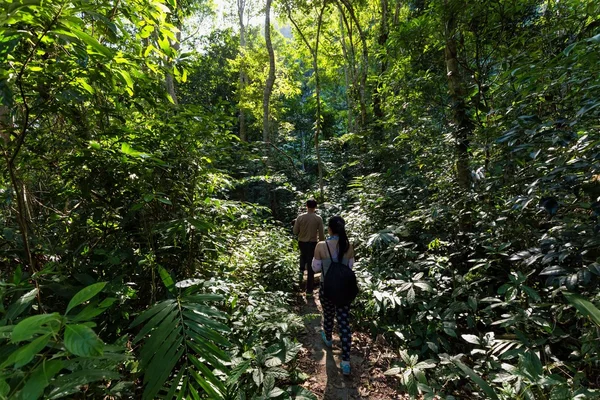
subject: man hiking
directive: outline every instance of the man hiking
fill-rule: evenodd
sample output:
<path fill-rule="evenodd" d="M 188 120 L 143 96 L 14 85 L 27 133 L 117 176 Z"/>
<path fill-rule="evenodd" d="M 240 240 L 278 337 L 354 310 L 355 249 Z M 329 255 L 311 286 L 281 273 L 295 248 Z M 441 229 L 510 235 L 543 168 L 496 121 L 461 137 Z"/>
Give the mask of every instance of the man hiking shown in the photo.
<path fill-rule="evenodd" d="M 318 241 L 325 240 L 323 219 L 316 213 L 317 203 L 314 199 L 310 199 L 306 203 L 307 212 L 297 217 L 294 224 L 293 233 L 298 236 L 300 252 L 300 285 L 301 289 L 304 273 L 304 269 L 308 271 L 306 290 L 306 296 L 312 296 L 314 281 L 314 272 L 311 266 L 311 263 L 314 256 L 314 251 Z"/>

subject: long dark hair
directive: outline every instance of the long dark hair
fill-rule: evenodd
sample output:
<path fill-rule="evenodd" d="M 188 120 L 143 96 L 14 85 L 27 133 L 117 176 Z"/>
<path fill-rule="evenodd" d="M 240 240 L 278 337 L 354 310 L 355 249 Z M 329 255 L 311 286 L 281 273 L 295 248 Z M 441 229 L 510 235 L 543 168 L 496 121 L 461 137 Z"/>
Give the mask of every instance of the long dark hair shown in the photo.
<path fill-rule="evenodd" d="M 345 228 L 345 222 L 343 218 L 339 216 L 335 216 L 330 218 L 328 222 L 328 226 L 333 234 L 339 237 L 338 243 L 339 253 L 340 260 L 350 247 L 349 240 Z"/>

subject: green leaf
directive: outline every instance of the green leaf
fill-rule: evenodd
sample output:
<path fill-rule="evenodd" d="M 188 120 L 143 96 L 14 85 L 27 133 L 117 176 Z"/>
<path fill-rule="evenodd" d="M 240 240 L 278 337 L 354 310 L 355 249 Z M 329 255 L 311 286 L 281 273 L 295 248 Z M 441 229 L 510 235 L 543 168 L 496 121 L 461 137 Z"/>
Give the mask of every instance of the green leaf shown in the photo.
<path fill-rule="evenodd" d="M 143 312 L 131 323 L 130 328 L 132 328 L 140 324 L 145 321 L 150 319 L 158 314 L 166 308 L 172 308 L 177 304 L 172 300 L 166 300 L 161 302 L 160 302 L 155 305 L 147 310 Z"/>
<path fill-rule="evenodd" d="M 78 78 L 76 81 L 82 88 L 88 92 L 88 93 L 93 94 L 95 93 L 95 89 L 90 85 L 89 84 L 86 80 L 82 78 Z"/>
<path fill-rule="evenodd" d="M 47 399 L 55 399 L 62 398 L 81 391 L 81 386 L 88 384 L 92 382 L 108 380 L 117 380 L 121 377 L 117 372 L 108 370 L 94 369 L 85 369 L 62 375 L 52 381 L 53 388 L 47 395 Z"/>
<path fill-rule="evenodd" d="M 105 288 L 106 282 L 99 282 L 86 287 L 79 291 L 71 300 L 68 305 L 66 310 L 65 315 L 68 314 L 71 309 L 89 300 L 99 293 Z"/>
<path fill-rule="evenodd" d="M 64 344 L 68 351 L 69 351 L 73 354 L 84 357 L 99 356 L 103 354 L 104 347 L 103 343 L 92 329 L 82 324 L 76 324 L 72 325 L 66 325 L 65 330 Z"/>
<path fill-rule="evenodd" d="M 80 312 L 77 315 L 70 319 L 70 321 L 75 322 L 79 322 L 88 321 L 103 313 L 108 308 L 118 299 L 115 298 L 106 298 L 99 304 L 95 301 L 89 304 Z"/>
<path fill-rule="evenodd" d="M 39 337 L 30 343 L 15 352 L 19 354 L 15 358 L 14 368 L 20 368 L 32 361 L 35 356 L 45 348 L 49 341 L 51 336 L 50 334 L 48 334 Z"/>
<path fill-rule="evenodd" d="M 53 334 L 58 332 L 63 319 L 58 313 L 54 313 L 50 314 L 42 314 L 29 317 L 22 320 L 15 326 L 11 335 L 11 341 L 14 343 L 18 343 L 22 341 L 27 340 L 39 334 Z"/>
<path fill-rule="evenodd" d="M 130 144 L 126 143 L 122 143 L 121 146 L 121 152 L 132 157 L 137 158 L 147 158 L 149 154 L 135 150 Z"/>
<path fill-rule="evenodd" d="M 407 300 L 409 304 L 413 304 L 415 301 L 415 291 L 413 287 L 412 287 L 408 290 L 407 295 Z"/>
<path fill-rule="evenodd" d="M 569 55 L 573 49 L 573 48 L 579 43 L 575 42 L 566 47 L 563 51 L 563 52 L 565 56 L 569 56 Z"/>
<path fill-rule="evenodd" d="M 77 29 L 71 27 L 70 32 L 71 32 L 84 43 L 89 46 L 98 53 L 104 55 L 105 57 L 112 58 L 113 54 L 112 50 L 98 42 L 97 39 L 84 32 Z"/>
<path fill-rule="evenodd" d="M 415 368 L 418 369 L 425 369 L 434 368 L 438 365 L 437 364 L 434 360 L 430 359 L 427 359 L 416 364 Z"/>
<path fill-rule="evenodd" d="M 48 361 L 44 360 L 32 373 L 21 391 L 17 394 L 16 398 L 26 400 L 37 400 L 43 393 L 45 389 L 50 383 L 51 379 L 63 368 L 63 361 L 59 360 L 52 360 Z"/>
<path fill-rule="evenodd" d="M 251 365 L 251 361 L 250 360 L 246 360 L 236 366 L 232 369 L 228 375 L 228 377 L 226 383 L 227 386 L 232 386 L 237 383 L 240 378 L 248 369 Z"/>
<path fill-rule="evenodd" d="M 8 398 L 8 395 L 10 391 L 10 387 L 6 382 L 4 379 L 0 378 L 0 399 L 2 399 L 3 400 Z"/>
<path fill-rule="evenodd" d="M 589 317 L 596 325 L 600 326 L 600 310 L 592 303 L 590 301 L 575 293 L 563 292 L 564 295 L 569 303 L 571 303 L 579 312 L 585 316 Z"/>
<path fill-rule="evenodd" d="M 529 298 L 530 298 L 536 302 L 540 302 L 541 300 L 541 298 L 539 294 L 532 288 L 528 286 L 524 285 L 523 284 L 522 288 Z"/>
<path fill-rule="evenodd" d="M 594 36 L 586 40 L 593 43 L 600 43 L 600 34 L 598 34 Z"/>
<path fill-rule="evenodd" d="M 464 373 L 476 383 L 490 399 L 498 400 L 498 396 L 490 386 L 478 375 L 461 361 L 456 359 L 452 359 L 453 363 Z"/>
<path fill-rule="evenodd" d="M 292 386 L 288 388 L 288 392 L 291 396 L 293 399 L 300 400 L 318 400 L 318 397 L 314 394 L 301 386 Z"/>
<path fill-rule="evenodd" d="M 8 4 L 10 4 L 10 5 L 7 10 L 6 9 L 7 14 L 11 14 L 18 10 L 19 9 L 25 7 L 41 7 L 42 5 L 42 0 L 18 0 Z"/>
<path fill-rule="evenodd" d="M 418 388 L 417 383 L 412 373 L 408 374 L 405 374 L 405 385 L 409 394 L 413 396 L 417 396 L 418 394 Z"/>
<path fill-rule="evenodd" d="M 157 267 L 162 281 L 168 291 L 172 294 L 176 294 L 175 291 L 175 283 L 173 279 L 167 270 L 163 267 L 159 265 Z"/>
<path fill-rule="evenodd" d="M 221 381 L 217 378 L 214 375 L 208 368 L 195 357 L 190 355 L 189 357 L 192 362 L 201 373 L 202 371 L 202 376 L 196 373 L 193 374 L 196 381 L 202 388 L 210 397 L 212 399 L 223 399 L 224 397 L 223 393 L 227 392 L 226 391 L 225 387 Z"/>
<path fill-rule="evenodd" d="M 6 315 L 3 321 L 12 321 L 24 312 L 31 304 L 36 297 L 39 289 L 35 288 L 22 296 L 13 304 L 9 307 Z"/>
<path fill-rule="evenodd" d="M 127 86 L 131 89 L 133 89 L 134 85 L 134 83 L 132 79 L 130 74 L 126 71 L 122 70 L 117 70 L 116 72 L 122 77 Z"/>
<path fill-rule="evenodd" d="M 538 356 L 533 351 L 529 351 L 524 354 L 520 355 L 520 358 L 524 368 L 529 374 L 532 381 L 537 381 L 543 372 L 543 367 L 541 362 Z"/>
<path fill-rule="evenodd" d="M 476 344 L 480 344 L 480 340 L 478 336 L 475 335 L 465 334 L 460 336 L 469 343 Z"/>

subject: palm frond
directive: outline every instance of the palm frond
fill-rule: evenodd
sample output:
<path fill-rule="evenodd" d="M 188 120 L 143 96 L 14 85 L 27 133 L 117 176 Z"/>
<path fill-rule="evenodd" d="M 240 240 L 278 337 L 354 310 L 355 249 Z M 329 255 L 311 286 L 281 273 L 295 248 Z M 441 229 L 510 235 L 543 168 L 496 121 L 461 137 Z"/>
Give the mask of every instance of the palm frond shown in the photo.
<path fill-rule="evenodd" d="M 230 346 L 229 341 L 220 333 L 229 331 L 229 327 L 220 321 L 226 320 L 226 315 L 206 303 L 221 300 L 220 296 L 197 294 L 161 301 L 138 316 L 130 326 L 134 327 L 144 325 L 133 341 L 136 343 L 144 341 L 140 351 L 140 367 L 144 375 L 143 382 L 144 386 L 143 399 L 167 398 L 172 399 L 177 394 L 176 398 L 201 398 L 201 394 L 206 393 L 210 399 L 223 399 L 226 395 L 225 384 L 214 371 L 221 371 L 227 375 L 228 369 L 226 365 L 230 360 L 229 355 L 224 349 Z M 167 393 L 161 396 L 161 390 Z"/>

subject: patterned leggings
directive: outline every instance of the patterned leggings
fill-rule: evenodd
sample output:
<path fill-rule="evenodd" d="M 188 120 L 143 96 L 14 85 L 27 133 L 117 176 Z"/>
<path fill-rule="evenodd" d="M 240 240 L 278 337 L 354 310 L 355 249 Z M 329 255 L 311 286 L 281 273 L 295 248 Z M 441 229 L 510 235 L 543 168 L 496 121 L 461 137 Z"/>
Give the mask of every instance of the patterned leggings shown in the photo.
<path fill-rule="evenodd" d="M 319 293 L 320 297 L 320 301 L 323 311 L 323 329 L 327 339 L 331 342 L 334 324 L 334 317 L 337 317 L 338 327 L 341 340 L 342 352 L 342 361 L 350 361 L 350 352 L 352 337 L 349 323 L 350 315 L 350 305 L 342 306 L 336 306 L 324 296 L 323 287 L 321 286 Z"/>

